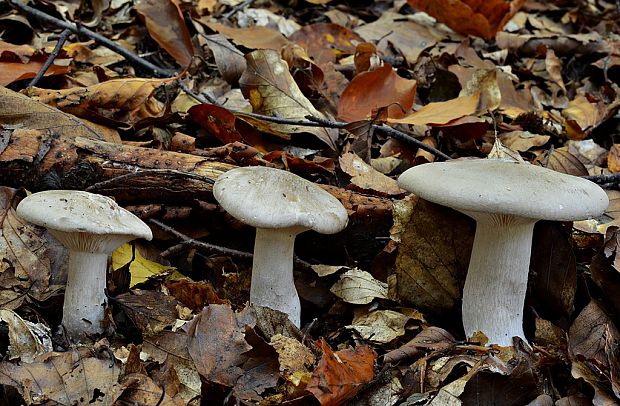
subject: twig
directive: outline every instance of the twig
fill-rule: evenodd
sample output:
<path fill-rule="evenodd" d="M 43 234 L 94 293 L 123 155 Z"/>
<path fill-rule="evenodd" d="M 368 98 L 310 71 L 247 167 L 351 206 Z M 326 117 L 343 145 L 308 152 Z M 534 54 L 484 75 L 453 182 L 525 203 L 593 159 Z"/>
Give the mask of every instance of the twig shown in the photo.
<path fill-rule="evenodd" d="M 223 16 L 224 19 L 229 19 L 235 14 L 242 9 L 251 5 L 255 0 L 246 0 L 234 6 L 229 12 L 224 15 Z"/>
<path fill-rule="evenodd" d="M 37 74 L 32 80 L 27 87 L 32 87 L 36 85 L 43 77 L 56 58 L 57 58 L 64 44 L 71 33 L 70 29 L 64 29 L 58 38 L 57 43 L 53 51 L 49 56 L 42 67 Z"/>
<path fill-rule="evenodd" d="M 184 241 L 161 253 L 164 257 L 169 254 L 175 253 L 180 251 L 179 245 L 190 246 L 198 249 L 202 249 L 210 253 L 222 254 L 246 260 L 251 260 L 254 255 L 250 253 L 216 245 L 196 240 L 155 219 L 147 220 L 165 231 Z M 295 265 L 304 269 L 311 269 L 311 264 L 298 258 L 295 256 L 294 261 Z M 167 252 L 170 250 L 174 250 L 171 252 Z"/>
<path fill-rule="evenodd" d="M 613 174 L 605 174 L 585 176 L 582 176 L 582 178 L 586 179 L 598 184 L 609 184 L 616 183 L 620 182 L 620 173 L 615 173 Z"/>
<path fill-rule="evenodd" d="M 346 127 L 349 123 L 328 120 L 311 116 L 306 116 L 306 120 L 289 119 L 285 118 L 268 116 L 254 113 L 250 113 L 228 109 L 234 114 L 244 115 L 270 122 L 281 124 L 296 125 L 310 127 L 324 127 L 340 129 Z M 383 125 L 372 124 L 373 129 L 399 140 L 413 145 L 430 153 L 441 159 L 450 160 L 449 156 L 438 150 L 420 141 L 401 131 L 395 129 L 389 126 Z M 182 80 L 179 80 L 180 86 L 189 96 L 202 103 L 219 104 L 215 102 L 207 100 L 201 95 L 195 93 L 184 84 Z"/>
<path fill-rule="evenodd" d="M 77 34 L 82 34 L 96 41 L 107 48 L 121 55 L 130 61 L 150 71 L 157 77 L 171 77 L 175 76 L 175 72 L 170 70 L 159 67 L 136 55 L 130 51 L 105 37 L 77 24 L 71 23 L 58 19 L 32 7 L 25 5 L 19 0 L 9 0 L 10 4 L 27 14 L 38 19 L 55 25 L 59 27 L 70 31 Z"/>

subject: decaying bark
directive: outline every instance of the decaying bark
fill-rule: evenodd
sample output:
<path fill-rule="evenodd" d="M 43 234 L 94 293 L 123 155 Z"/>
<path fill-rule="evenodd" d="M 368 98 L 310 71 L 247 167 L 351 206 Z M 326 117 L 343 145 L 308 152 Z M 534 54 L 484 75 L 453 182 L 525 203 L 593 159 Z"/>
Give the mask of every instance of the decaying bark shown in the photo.
<path fill-rule="evenodd" d="M 212 200 L 212 185 L 219 175 L 236 166 L 195 155 L 113 143 L 91 138 L 61 136 L 46 130 L 5 129 L 0 132 L 0 184 L 13 187 L 24 187 L 32 191 L 51 189 L 81 189 L 112 196 L 123 205 L 141 205 L 164 204 L 169 206 L 195 204 Z M 325 189 L 340 200 L 353 217 L 383 217 L 391 214 L 392 202 L 387 199 L 369 196 L 331 186 L 324 185 Z"/>

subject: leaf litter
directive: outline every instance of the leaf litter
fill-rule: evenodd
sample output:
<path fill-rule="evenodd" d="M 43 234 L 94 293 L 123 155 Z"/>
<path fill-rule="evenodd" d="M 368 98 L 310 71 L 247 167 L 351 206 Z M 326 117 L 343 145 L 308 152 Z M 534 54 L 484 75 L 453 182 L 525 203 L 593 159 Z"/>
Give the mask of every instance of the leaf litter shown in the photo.
<path fill-rule="evenodd" d="M 585 2 L 499 1 L 375 1 L 356 6 L 337 0 L 242 3 L 226 0 L 53 2 L 12 0 L 0 8 L 0 156 L 1 202 L 0 275 L 0 378 L 8 404 L 184 404 L 459 405 L 610 405 L 620 403 L 620 374 L 618 218 L 620 73 L 617 4 L 604 0 Z M 524 326 L 528 343 L 516 341 L 514 347 L 485 346 L 486 336 L 464 337 L 460 320 L 460 299 L 474 234 L 474 223 L 464 215 L 408 195 L 397 186 L 396 177 L 411 166 L 445 158 L 438 151 L 454 159 L 498 154 L 576 176 L 589 176 L 607 189 L 611 205 L 603 217 L 569 224 L 540 223 L 535 231 Z M 296 244 L 295 281 L 302 300 L 302 330 L 291 324 L 284 313 L 248 305 L 253 231 L 225 214 L 212 198 L 211 187 L 219 175 L 236 166 L 269 166 L 288 170 L 321 185 L 343 203 L 349 215 L 348 229 L 332 237 L 303 233 Z M 45 230 L 23 222 L 14 211 L 24 194 L 47 189 L 82 189 L 111 196 L 151 225 L 155 241 L 122 248 L 113 255 L 108 279 L 110 335 L 74 346 L 59 329 L 68 258 L 65 250 Z M 83 31 L 59 36 L 68 23 L 79 23 Z M 29 6 L 50 16 L 41 26 Z M 52 61 L 42 77 L 31 83 L 48 58 Z M 94 40 L 94 33 L 109 39 L 112 45 Z"/>

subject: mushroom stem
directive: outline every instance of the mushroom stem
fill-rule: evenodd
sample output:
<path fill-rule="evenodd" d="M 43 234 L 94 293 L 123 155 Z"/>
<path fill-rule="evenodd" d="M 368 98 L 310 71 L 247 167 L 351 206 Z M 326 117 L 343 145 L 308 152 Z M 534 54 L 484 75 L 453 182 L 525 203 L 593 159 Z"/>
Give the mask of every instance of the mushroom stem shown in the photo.
<path fill-rule="evenodd" d="M 257 305 L 271 308 L 286 313 L 294 324 L 299 327 L 300 323 L 300 301 L 294 284 L 293 273 L 293 254 L 295 237 L 299 232 L 294 228 L 274 229 L 256 228 L 256 234 L 250 294 L 250 302 Z"/>
<path fill-rule="evenodd" d="M 105 314 L 106 298 L 105 294 L 108 253 L 96 253 L 71 250 L 70 254 L 64 303 L 62 324 L 70 337 L 75 338 L 93 334 L 99 334 L 103 332 L 102 322 Z"/>
<path fill-rule="evenodd" d="M 525 341 L 522 324 L 524 301 L 527 287 L 533 230 L 535 220 L 507 215 L 497 215 L 465 212 L 478 221 L 470 262 L 463 293 L 462 313 L 464 329 L 468 338 L 478 331 L 483 332 L 488 338 L 490 343 L 506 346 L 512 346 L 512 339 L 515 335 Z"/>

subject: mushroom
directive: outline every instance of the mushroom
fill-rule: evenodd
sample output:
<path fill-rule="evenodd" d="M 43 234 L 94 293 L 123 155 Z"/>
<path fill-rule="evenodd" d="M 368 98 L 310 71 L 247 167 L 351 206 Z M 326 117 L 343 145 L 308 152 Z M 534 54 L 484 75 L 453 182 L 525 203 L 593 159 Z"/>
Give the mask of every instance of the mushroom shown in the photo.
<path fill-rule="evenodd" d="M 106 302 L 106 278 L 108 258 L 114 250 L 123 244 L 136 238 L 152 239 L 152 233 L 149 227 L 136 216 L 117 205 L 111 198 L 82 191 L 62 190 L 52 190 L 35 193 L 25 198 L 19 204 L 16 211 L 21 218 L 36 225 L 46 227 L 51 235 L 69 250 L 69 260 L 64 302 L 62 324 L 70 338 L 78 340 L 92 334 L 99 334 L 103 332 L 102 322 L 104 318 Z"/>
<path fill-rule="evenodd" d="M 522 319 L 529 267 L 534 224 L 539 220 L 569 221 L 590 218 L 602 214 L 608 205 L 607 195 L 599 186 L 587 180 L 530 164 L 498 159 L 468 159 L 420 165 L 407 170 L 397 179 L 400 186 L 426 200 L 453 208 L 475 219 L 477 224 L 468 272 L 463 290 L 462 313 L 465 334 L 469 337 L 480 330 L 488 337 L 489 343 L 504 346 L 511 346 L 513 337 L 519 337 L 525 341 Z"/>
<path fill-rule="evenodd" d="M 250 303 L 285 312 L 296 326 L 300 326 L 300 301 L 293 281 L 293 254 L 295 235 L 310 229 L 325 234 L 333 234 L 345 228 L 348 220 L 347 211 L 337 199 L 313 183 L 286 171 L 264 167 L 243 167 L 227 171 L 216 180 L 213 189 L 214 196 L 221 206 L 234 217 L 247 224 L 256 227 L 256 232 L 250 292 Z"/>

